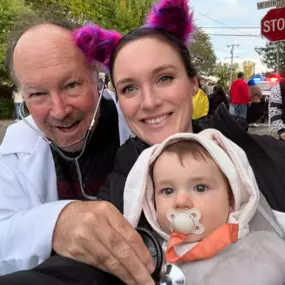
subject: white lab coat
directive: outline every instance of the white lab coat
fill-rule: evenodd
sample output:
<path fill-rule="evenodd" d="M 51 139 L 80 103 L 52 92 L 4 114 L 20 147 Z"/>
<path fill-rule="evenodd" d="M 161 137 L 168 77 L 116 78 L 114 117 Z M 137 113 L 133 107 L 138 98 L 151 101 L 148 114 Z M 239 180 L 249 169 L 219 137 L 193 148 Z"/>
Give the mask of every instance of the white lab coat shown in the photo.
<path fill-rule="evenodd" d="M 73 201 L 67 200 L 59 201 L 57 192 L 55 166 L 49 145 L 44 140 L 22 121 L 12 125 L 8 128 L 0 149 L 0 275 L 31 268 L 41 263 L 50 256 L 52 249 L 52 238 L 55 225 L 59 215 L 63 208 Z M 126 131 L 128 129 L 120 120 L 119 125 L 119 130 L 124 130 L 124 137 L 120 136 L 122 144 L 129 137 L 131 133 Z M 34 122 L 31 117 L 27 117 L 28 121 L 36 127 Z"/>

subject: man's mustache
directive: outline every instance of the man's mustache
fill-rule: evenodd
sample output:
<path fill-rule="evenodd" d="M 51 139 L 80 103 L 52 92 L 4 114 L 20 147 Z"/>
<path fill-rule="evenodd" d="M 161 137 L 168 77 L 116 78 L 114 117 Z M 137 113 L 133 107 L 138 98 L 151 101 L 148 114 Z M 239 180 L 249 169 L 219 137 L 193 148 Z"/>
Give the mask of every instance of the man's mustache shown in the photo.
<path fill-rule="evenodd" d="M 66 128 L 71 126 L 79 122 L 84 118 L 84 114 L 83 113 L 79 113 L 81 114 L 70 116 L 68 116 L 61 120 L 60 120 L 53 118 L 48 118 L 48 121 L 47 119 L 46 124 L 50 127 L 59 127 Z"/>

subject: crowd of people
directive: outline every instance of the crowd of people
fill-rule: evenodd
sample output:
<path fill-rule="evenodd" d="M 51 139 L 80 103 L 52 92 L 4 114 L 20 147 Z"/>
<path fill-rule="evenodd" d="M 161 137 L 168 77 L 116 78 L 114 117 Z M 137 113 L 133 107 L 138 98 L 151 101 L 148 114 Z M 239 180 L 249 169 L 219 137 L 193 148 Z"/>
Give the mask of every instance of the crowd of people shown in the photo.
<path fill-rule="evenodd" d="M 30 115 L 9 127 L 0 148 L 0 276 L 0 284 L 10 285 L 41 284 L 65 285 L 70 284 L 92 285 L 103 284 L 155 284 L 166 271 L 157 271 L 157 263 L 136 228 L 143 228 L 152 233 L 167 262 L 176 265 L 183 273 L 188 284 L 237 284 L 252 285 L 285 284 L 285 271 L 284 215 L 285 210 L 284 143 L 270 136 L 250 135 L 240 127 L 235 118 L 228 113 L 228 106 L 237 115 L 245 115 L 244 101 L 232 101 L 230 106 L 226 103 L 224 90 L 217 86 L 209 98 L 210 117 L 206 127 L 193 117 L 196 108 L 193 99 L 199 91 L 198 77 L 187 46 L 194 33 L 193 15 L 187 0 L 162 0 L 153 6 L 143 26 L 133 30 L 125 35 L 90 24 L 77 29 L 72 23 L 47 20 L 26 22 L 9 42 L 6 63 L 7 70 L 23 97 Z M 111 83 L 106 86 L 106 78 L 97 68 L 103 65 L 108 69 Z"/>

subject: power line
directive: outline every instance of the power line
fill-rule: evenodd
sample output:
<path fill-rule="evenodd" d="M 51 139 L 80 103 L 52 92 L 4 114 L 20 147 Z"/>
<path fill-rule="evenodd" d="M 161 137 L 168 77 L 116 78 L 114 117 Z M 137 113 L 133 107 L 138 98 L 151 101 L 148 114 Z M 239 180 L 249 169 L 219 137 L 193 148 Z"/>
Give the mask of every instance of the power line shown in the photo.
<path fill-rule="evenodd" d="M 229 52 L 220 48 L 215 48 L 217 47 L 213 48 L 217 51 L 224 52 L 222 53 L 227 53 Z"/>
<path fill-rule="evenodd" d="M 231 27 L 226 24 L 219 21 L 215 19 L 214 19 L 211 17 L 203 13 L 199 12 L 198 13 L 200 14 L 207 18 L 208 18 L 215 22 L 227 27 L 231 29 L 236 30 L 245 34 L 250 35 L 252 35 L 248 33 L 238 29 L 238 28 Z"/>
<path fill-rule="evenodd" d="M 216 27 L 210 26 L 212 27 L 200 27 L 198 28 L 207 29 L 230 29 L 228 28 L 233 29 L 261 29 L 261 27 Z"/>
<path fill-rule="evenodd" d="M 261 37 L 261 35 L 253 35 L 237 34 L 207 34 L 210 36 L 228 36 L 233 37 L 231 36 L 246 37 Z"/>

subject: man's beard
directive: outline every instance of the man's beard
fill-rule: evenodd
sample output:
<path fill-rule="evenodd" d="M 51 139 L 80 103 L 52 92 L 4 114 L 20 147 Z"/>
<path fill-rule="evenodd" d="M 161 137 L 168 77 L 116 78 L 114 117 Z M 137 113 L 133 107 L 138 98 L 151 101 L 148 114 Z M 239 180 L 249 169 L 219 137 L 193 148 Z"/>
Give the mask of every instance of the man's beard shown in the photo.
<path fill-rule="evenodd" d="M 64 151 L 73 153 L 76 152 L 81 151 L 81 150 L 83 146 L 85 136 L 89 125 L 88 124 L 84 133 L 80 133 L 76 141 L 74 138 L 69 137 L 68 132 L 65 136 L 64 134 L 64 130 L 62 130 L 62 134 L 61 138 L 64 138 L 60 140 L 59 141 L 58 137 L 50 138 L 56 145 L 58 147 Z M 53 129 L 58 128 L 58 129 L 71 127 L 77 124 L 76 129 L 85 120 L 83 111 L 74 115 L 65 117 L 63 120 L 58 120 L 53 118 L 49 118 L 46 122 L 46 124 L 50 130 L 51 134 Z M 91 118 L 87 121 L 91 122 Z"/>

